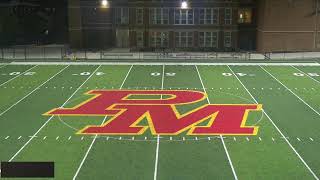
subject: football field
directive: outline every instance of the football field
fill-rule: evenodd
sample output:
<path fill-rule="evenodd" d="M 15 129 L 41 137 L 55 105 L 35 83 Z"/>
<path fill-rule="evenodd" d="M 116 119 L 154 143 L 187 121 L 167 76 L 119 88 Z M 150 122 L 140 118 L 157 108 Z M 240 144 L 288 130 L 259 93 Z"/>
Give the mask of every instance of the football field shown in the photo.
<path fill-rule="evenodd" d="M 191 64 L 187 65 L 173 64 L 136 64 L 132 65 L 98 64 L 77 65 L 73 64 L 21 64 L 0 64 L 0 161 L 33 161 L 37 162 L 50 161 L 55 162 L 55 179 L 64 180 L 68 179 L 91 180 L 206 180 L 210 179 L 229 180 L 234 179 L 249 180 L 320 179 L 320 65 L 316 63 L 304 64 L 258 64 Z M 150 118 L 144 116 L 131 127 L 147 127 L 142 133 L 132 134 L 121 132 L 117 134 L 86 134 L 79 132 L 88 126 L 100 126 L 114 120 L 109 115 L 93 115 L 71 116 L 49 115 L 45 113 L 57 108 L 76 108 L 93 97 L 89 92 L 93 90 L 132 91 L 161 92 L 165 91 L 182 92 L 202 92 L 208 96 L 195 103 L 180 104 L 175 106 L 179 114 L 187 115 L 208 104 L 227 105 L 259 105 L 263 108 L 249 112 L 241 127 L 255 127 L 255 134 L 189 134 L 190 127 L 182 130 L 175 134 L 156 134 Z M 170 99 L 164 93 L 149 95 L 133 95 L 132 99 L 145 100 L 152 99 L 156 102 Z M 194 123 L 192 127 L 208 127 L 216 123 L 207 115 L 201 122 Z M 160 114 L 158 119 L 167 117 Z M 223 126 L 229 126 L 227 121 Z"/>

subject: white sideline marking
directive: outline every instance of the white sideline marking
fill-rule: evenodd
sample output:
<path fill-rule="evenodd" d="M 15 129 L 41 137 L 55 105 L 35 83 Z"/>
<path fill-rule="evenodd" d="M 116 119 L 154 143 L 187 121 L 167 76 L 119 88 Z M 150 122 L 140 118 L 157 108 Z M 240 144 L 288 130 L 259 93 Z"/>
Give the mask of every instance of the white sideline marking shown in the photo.
<path fill-rule="evenodd" d="M 0 69 L 4 67 L 8 66 L 8 64 L 4 64 L 6 65 L 0 66 Z"/>
<path fill-rule="evenodd" d="M 268 74 L 279 83 L 288 90 L 302 102 L 315 112 L 317 114 L 320 116 L 320 113 L 311 106 L 301 98 L 289 88 L 285 85 L 279 80 L 268 71 L 264 68 L 261 66 L 260 67 Z"/>
<path fill-rule="evenodd" d="M 237 174 L 236 173 L 231 159 L 227 148 L 226 146 L 222 135 L 220 135 L 220 138 L 221 140 L 226 154 L 231 168 L 232 170 L 233 176 L 234 174 L 234 179 L 237 180 L 238 180 Z M 205 87 L 203 82 L 199 71 L 197 66 L 195 65 L 198 75 L 202 85 L 202 87 L 205 93 L 207 94 Z M 207 95 L 207 98 L 206 98 L 209 104 L 211 104 L 210 101 L 210 100 Z"/>
<path fill-rule="evenodd" d="M 314 177 L 316 180 L 320 180 L 319 179 L 313 171 L 300 155 L 296 150 L 291 144 L 287 138 L 286 139 L 284 135 L 281 131 L 276 125 L 266 112 L 262 109 L 263 112 L 270 121 L 274 127 L 275 127 L 282 137 L 284 137 L 285 140 L 290 147 L 298 157 L 305 166 Z M 242 82 L 237 75 L 236 76 L 234 72 L 228 65 L 228 67 L 230 70 L 238 80 L 240 83 L 245 89 L 251 97 L 255 102 L 257 105 L 258 103 L 258 102 L 246 87 Z M 275 140 L 272 136 L 272 141 L 276 141 Z"/>
<path fill-rule="evenodd" d="M 214 66 L 236 65 L 243 66 L 257 66 L 261 65 L 272 66 L 292 66 L 290 65 L 297 66 L 320 66 L 320 64 L 316 62 L 311 62 L 307 63 L 301 62 L 303 63 L 246 63 L 242 62 L 238 63 L 219 63 L 215 62 L 209 63 L 187 63 L 167 62 L 151 62 L 147 63 L 147 62 L 143 63 L 137 62 L 13 62 L 9 65 L 181 65 L 185 66 L 186 65 L 193 66 L 197 65 Z"/>
<path fill-rule="evenodd" d="M 159 155 L 160 141 L 160 135 L 157 135 L 157 142 L 156 151 L 155 158 L 154 173 L 154 180 L 158 179 L 157 178 L 158 164 Z M 161 86 L 161 90 L 163 90 L 164 86 L 164 79 L 165 69 L 165 65 L 163 65 L 162 68 L 162 75 Z M 163 98 L 162 94 L 161 96 L 161 100 Z"/>
<path fill-rule="evenodd" d="M 54 116 L 51 116 L 38 130 L 23 146 L 19 149 L 9 161 L 10 162 L 27 146 L 33 139 L 50 121 Z M 95 73 L 100 67 L 99 65 L 94 72 L 81 84 L 67 100 L 63 103 L 61 107 L 62 107 L 68 103 L 68 102 L 79 90 Z"/>
<path fill-rule="evenodd" d="M 23 72 L 18 75 L 17 75 L 12 78 L 1 84 L 0 83 L 0 87 L 6 84 L 19 77 L 22 75 L 23 75 L 27 72 L 38 66 L 39 65 L 36 65 L 32 67 Z"/>
<path fill-rule="evenodd" d="M 290 66 L 302 73 L 306 75 L 313 80 L 318 83 L 320 83 L 320 81 L 319 81 L 311 76 L 307 73 L 306 73 L 298 68 L 294 66 Z"/>
<path fill-rule="evenodd" d="M 75 180 L 77 177 L 83 165 L 87 158 L 87 157 L 89 154 L 98 136 L 97 134 L 96 134 L 93 139 L 89 147 L 80 164 L 73 178 L 73 180 Z M 120 87 L 121 90 L 123 86 L 133 67 L 133 66 L 132 64 L 126 75 Z M 106 115 L 105 118 L 104 118 L 102 123 L 101 123 L 102 125 L 105 121 L 107 117 Z M 106 140 L 109 140 L 109 137 L 107 137 Z M 96 73 L 91 73 L 94 74 Z"/>
<path fill-rule="evenodd" d="M 33 93 L 40 88 L 49 81 L 58 75 L 68 67 L 69 67 L 69 65 L 67 66 L 59 71 L 59 72 L 54 75 L 41 84 L 25 96 L 18 101 L 2 112 L 0 113 L 0 117 L 1 116 L 11 109 L 19 103 L 25 99 Z"/>

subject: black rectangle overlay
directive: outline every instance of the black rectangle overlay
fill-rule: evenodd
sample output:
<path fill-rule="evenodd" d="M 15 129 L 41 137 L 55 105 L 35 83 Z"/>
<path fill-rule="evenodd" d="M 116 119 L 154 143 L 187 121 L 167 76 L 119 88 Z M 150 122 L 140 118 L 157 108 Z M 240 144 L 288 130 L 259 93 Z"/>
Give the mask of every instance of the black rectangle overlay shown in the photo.
<path fill-rule="evenodd" d="M 53 178 L 54 176 L 54 162 L 1 162 L 1 177 L 4 178 Z"/>

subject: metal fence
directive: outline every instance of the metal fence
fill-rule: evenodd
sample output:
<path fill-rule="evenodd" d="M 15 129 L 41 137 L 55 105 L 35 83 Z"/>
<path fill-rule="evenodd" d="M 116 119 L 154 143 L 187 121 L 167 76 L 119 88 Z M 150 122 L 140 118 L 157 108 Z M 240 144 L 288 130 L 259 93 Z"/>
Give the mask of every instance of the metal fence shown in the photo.
<path fill-rule="evenodd" d="M 0 59 L 9 60 L 38 60 L 42 61 L 49 60 L 124 60 L 160 60 L 164 59 L 169 60 L 195 60 L 199 59 L 204 60 L 227 59 L 238 59 L 245 60 L 250 59 L 250 53 L 244 52 L 245 53 L 233 52 L 173 52 L 161 52 L 163 51 L 155 52 L 115 52 L 108 50 L 92 51 L 94 50 L 72 50 L 66 47 L 16 47 L 14 48 L 4 48 L 0 49 Z"/>
<path fill-rule="evenodd" d="M 37 47 L 24 47 L 4 48 L 0 49 L 0 59 L 7 60 L 23 60 L 28 61 L 32 60 L 39 61 L 53 60 L 57 61 L 70 60 L 108 60 L 112 61 L 123 60 L 131 60 L 135 61 L 140 60 L 157 60 L 180 61 L 178 60 L 185 61 L 210 60 L 278 60 L 301 59 L 299 60 L 308 59 L 316 59 L 320 58 L 320 52 L 305 52 L 283 53 L 267 53 L 263 54 L 247 52 L 168 52 L 164 51 L 152 52 L 115 52 L 111 50 L 102 50 L 98 51 L 88 50 L 72 50 L 65 46 L 61 47 L 42 47 L 35 46 Z"/>

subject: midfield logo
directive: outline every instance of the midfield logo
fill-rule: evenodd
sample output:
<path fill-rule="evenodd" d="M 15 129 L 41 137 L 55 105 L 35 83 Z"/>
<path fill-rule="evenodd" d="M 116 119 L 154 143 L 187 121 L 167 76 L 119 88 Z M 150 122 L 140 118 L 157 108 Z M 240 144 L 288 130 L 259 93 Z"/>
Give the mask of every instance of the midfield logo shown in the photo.
<path fill-rule="evenodd" d="M 72 108 L 59 108 L 49 111 L 44 115 L 77 116 L 110 116 L 111 118 L 104 124 L 100 126 L 89 125 L 77 133 L 80 134 L 95 134 L 118 135 L 138 135 L 143 134 L 149 127 L 152 135 L 177 135 L 186 131 L 188 135 L 256 135 L 258 131 L 258 127 L 254 126 L 245 126 L 249 111 L 260 111 L 263 105 L 257 104 L 207 104 L 184 114 L 180 114 L 176 107 L 180 105 L 190 104 L 204 100 L 207 96 L 205 93 L 197 91 L 173 90 L 93 90 L 86 93 L 86 94 L 95 96 L 88 100 Z M 143 119 L 147 119 L 148 125 L 138 125 Z M 156 94 L 159 98 L 152 99 Z M 164 97 L 160 100 L 160 95 Z M 138 99 L 135 97 L 142 97 Z"/>

